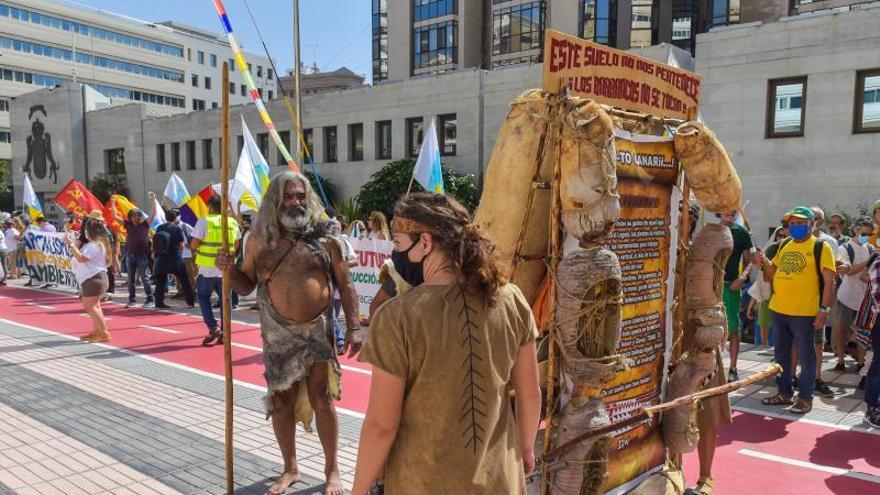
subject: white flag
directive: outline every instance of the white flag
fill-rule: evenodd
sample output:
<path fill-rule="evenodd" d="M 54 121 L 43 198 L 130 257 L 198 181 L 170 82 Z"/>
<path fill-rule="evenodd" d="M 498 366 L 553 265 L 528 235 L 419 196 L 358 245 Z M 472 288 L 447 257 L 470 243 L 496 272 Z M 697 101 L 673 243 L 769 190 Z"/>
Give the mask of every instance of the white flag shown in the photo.
<path fill-rule="evenodd" d="M 250 192 L 259 207 L 263 196 L 268 188 L 270 170 L 267 161 L 262 155 L 242 116 L 242 131 L 244 143 L 234 178 L 235 182 L 241 184 L 246 190 Z"/>
<path fill-rule="evenodd" d="M 154 197 L 153 200 L 153 205 L 152 205 L 155 210 L 155 214 L 153 220 L 151 224 L 151 229 L 155 230 L 161 225 L 167 223 L 164 210 L 159 203 L 158 199 Z"/>
<path fill-rule="evenodd" d="M 23 202 L 24 206 L 27 210 L 27 212 L 31 219 L 34 220 L 43 214 L 41 205 L 27 174 L 25 174 L 23 184 Z"/>
<path fill-rule="evenodd" d="M 433 192 L 439 194 L 444 194 L 444 188 L 439 148 L 435 123 L 436 119 L 432 118 L 424 137 L 423 141 L 413 173 L 414 178 L 423 186 L 426 191 Z"/>

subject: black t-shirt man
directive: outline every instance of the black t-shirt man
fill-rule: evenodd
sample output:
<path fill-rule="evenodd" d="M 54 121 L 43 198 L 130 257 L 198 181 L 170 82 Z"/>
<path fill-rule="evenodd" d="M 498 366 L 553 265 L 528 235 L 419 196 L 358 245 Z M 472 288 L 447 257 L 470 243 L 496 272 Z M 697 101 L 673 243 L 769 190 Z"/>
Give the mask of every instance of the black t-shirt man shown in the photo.
<path fill-rule="evenodd" d="M 181 249 L 181 244 L 185 241 L 183 230 L 179 226 L 169 222 L 161 225 L 156 230 L 156 236 L 163 232 L 168 234 L 170 242 L 167 247 L 167 251 L 160 256 L 157 260 L 158 262 L 167 263 L 171 265 L 175 265 L 182 262 Z"/>

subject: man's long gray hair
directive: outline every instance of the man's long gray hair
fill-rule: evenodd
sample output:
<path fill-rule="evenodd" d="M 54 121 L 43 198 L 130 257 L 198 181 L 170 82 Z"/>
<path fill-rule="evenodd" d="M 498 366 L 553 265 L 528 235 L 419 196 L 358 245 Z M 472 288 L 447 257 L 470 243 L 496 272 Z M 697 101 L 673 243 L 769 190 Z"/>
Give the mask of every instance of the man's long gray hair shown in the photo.
<path fill-rule="evenodd" d="M 254 228 L 256 228 L 265 242 L 272 247 L 276 246 L 279 239 L 293 235 L 306 236 L 318 236 L 322 234 L 321 214 L 323 210 L 308 179 L 304 175 L 290 171 L 284 171 L 273 177 L 263 198 Z M 303 217 L 294 228 L 285 225 L 286 221 L 283 217 L 285 208 L 284 203 L 284 195 L 286 187 L 289 182 L 297 182 L 303 185 L 306 195 L 306 202 L 302 205 L 303 211 Z"/>

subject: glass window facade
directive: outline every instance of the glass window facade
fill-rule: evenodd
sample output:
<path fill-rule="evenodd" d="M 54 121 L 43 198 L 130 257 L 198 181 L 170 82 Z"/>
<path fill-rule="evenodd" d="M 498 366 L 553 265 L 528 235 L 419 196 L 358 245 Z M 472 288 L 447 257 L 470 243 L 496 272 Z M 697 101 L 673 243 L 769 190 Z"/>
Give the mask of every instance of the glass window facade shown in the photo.
<path fill-rule="evenodd" d="M 202 139 L 202 159 L 203 169 L 213 169 L 213 154 L 212 139 Z"/>
<path fill-rule="evenodd" d="M 324 162 L 336 162 L 338 158 L 337 151 L 338 153 L 337 129 L 335 126 L 323 128 L 324 138 Z"/>
<path fill-rule="evenodd" d="M 349 161 L 363 161 L 364 155 L 363 124 L 350 124 L 348 127 L 348 143 Z"/>
<path fill-rule="evenodd" d="M 88 83 L 95 89 L 106 96 L 175 107 L 184 108 L 185 100 L 181 97 L 162 95 L 130 89 L 98 84 Z M 45 87 L 55 87 L 68 80 L 59 77 L 22 71 L 0 68 L 0 79 L 5 80 Z"/>
<path fill-rule="evenodd" d="M 77 51 L 76 55 L 76 63 L 95 66 L 97 67 L 182 83 L 184 76 L 182 72 L 167 70 L 91 54 Z M 59 59 L 72 62 L 74 54 L 72 50 L 0 36 L 0 48 L 39 56 Z"/>
<path fill-rule="evenodd" d="M 291 148 L 290 131 L 279 131 L 279 136 L 286 149 L 292 154 L 296 151 Z M 276 162 L 278 166 L 283 166 L 287 163 L 282 155 L 279 150 L 276 154 L 277 158 L 277 162 Z"/>
<path fill-rule="evenodd" d="M 854 132 L 880 132 L 880 69 L 874 69 L 857 72 L 857 77 L 855 109 Z"/>
<path fill-rule="evenodd" d="M 493 66 L 506 65 L 511 63 L 534 62 L 540 58 L 545 22 L 545 1 L 535 1 L 511 7 L 496 9 L 492 11 L 493 53 Z M 534 54 L 498 60 L 495 57 L 523 52 L 527 52 L 535 50 Z"/>
<path fill-rule="evenodd" d="M 196 141 L 186 141 L 186 161 L 188 170 L 196 170 Z"/>
<path fill-rule="evenodd" d="M 447 114 L 438 116 L 439 132 L 439 144 L 441 155 L 446 156 L 452 156 L 456 155 L 457 149 L 457 119 L 456 114 Z"/>
<path fill-rule="evenodd" d="M 305 158 L 306 163 L 314 163 L 314 133 L 313 129 L 303 129 L 302 134 L 303 140 L 307 149 L 303 150 L 303 154 Z"/>
<path fill-rule="evenodd" d="M 631 28 L 630 35 L 630 47 L 634 48 L 647 47 L 652 45 L 655 38 L 653 26 L 654 24 L 654 8 L 653 4 L 654 0 L 632 0 Z"/>
<path fill-rule="evenodd" d="M 172 171 L 181 171 L 180 152 L 180 142 L 175 142 L 171 144 L 171 153 Z"/>
<path fill-rule="evenodd" d="M 802 77 L 773 80 L 768 81 L 767 124 L 766 137 L 792 137 L 803 136 L 805 114 L 807 77 Z"/>
<path fill-rule="evenodd" d="M 0 2 L 0 16 L 23 22 L 29 22 L 51 28 L 75 33 L 159 53 L 176 57 L 183 58 L 183 47 L 167 44 L 96 27 L 76 22 L 65 20 L 52 16 L 24 9 L 12 7 Z"/>
<path fill-rule="evenodd" d="M 740 15 L 740 0 L 712 0 L 711 21 L 711 26 L 718 26 L 722 25 L 735 24 L 739 23 Z"/>
<path fill-rule="evenodd" d="M 202 65 L 206 64 L 205 63 L 205 53 L 202 51 L 198 51 L 197 54 L 197 62 Z"/>
<path fill-rule="evenodd" d="M 617 20 L 617 0 L 583 0 L 582 7 L 581 37 L 598 43 L 610 46 L 616 46 L 617 38 L 617 28 L 616 24 Z"/>
<path fill-rule="evenodd" d="M 204 79 L 204 85 L 205 89 L 211 89 L 211 84 L 212 82 L 210 77 L 205 76 Z"/>
<path fill-rule="evenodd" d="M 392 121 L 381 121 L 376 123 L 376 130 L 375 134 L 376 138 L 376 149 L 375 158 L 378 160 L 391 159 L 392 153 Z"/>
<path fill-rule="evenodd" d="M 457 0 L 413 0 L 413 20 L 417 22 L 457 13 Z"/>
<path fill-rule="evenodd" d="M 217 55 L 214 54 L 210 54 L 210 63 L 211 67 L 217 67 L 218 63 L 217 59 Z"/>
<path fill-rule="evenodd" d="M 678 47 L 693 53 L 695 48 L 695 34 L 699 28 L 698 23 L 697 2 L 694 0 L 674 0 L 672 18 L 673 16 L 672 37 L 671 42 Z"/>
<path fill-rule="evenodd" d="M 6 131 L 0 131 L 0 143 L 11 143 L 11 133 Z"/>
<path fill-rule="evenodd" d="M 418 156 L 424 136 L 424 129 L 423 120 L 420 116 L 416 118 L 410 118 L 406 119 L 406 152 L 408 158 L 415 158 Z"/>
<path fill-rule="evenodd" d="M 109 149 L 105 150 L 105 169 L 108 174 L 117 175 L 125 175 L 125 163 L 124 148 L 117 148 L 115 149 Z"/>
<path fill-rule="evenodd" d="M 268 133 L 259 133 L 257 136 L 257 143 L 259 150 L 263 157 L 268 162 L 267 158 L 269 150 L 269 137 Z"/>
<path fill-rule="evenodd" d="M 0 111 L 4 112 L 8 112 L 9 110 L 9 101 L 4 99 L 0 99 Z"/>
<path fill-rule="evenodd" d="M 373 82 L 388 80 L 388 17 L 387 4 L 388 0 L 372 0 L 372 62 Z"/>
<path fill-rule="evenodd" d="M 165 144 L 156 144 L 156 152 L 157 172 L 166 172 Z"/>
<path fill-rule="evenodd" d="M 206 109 L 206 104 L 205 100 L 197 99 L 193 99 L 192 102 L 192 110 L 197 111 L 201 111 Z"/>
<path fill-rule="evenodd" d="M 457 22 L 453 21 L 439 23 L 424 26 L 413 29 L 413 68 L 418 69 L 453 64 L 457 62 Z"/>

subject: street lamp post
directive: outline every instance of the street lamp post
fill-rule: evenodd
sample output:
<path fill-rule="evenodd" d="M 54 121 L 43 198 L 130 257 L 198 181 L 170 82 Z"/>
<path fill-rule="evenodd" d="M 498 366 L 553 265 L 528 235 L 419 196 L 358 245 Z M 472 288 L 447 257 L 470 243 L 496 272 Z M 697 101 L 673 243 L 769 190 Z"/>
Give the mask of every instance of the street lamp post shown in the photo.
<path fill-rule="evenodd" d="M 293 13 L 294 59 L 295 100 L 295 120 L 296 118 L 295 128 L 301 133 L 303 128 L 302 119 L 301 80 L 300 43 L 299 20 L 299 0 L 293 0 Z M 302 144 L 300 139 L 294 139 L 295 143 L 295 155 L 297 158 L 298 164 L 302 169 L 304 160 L 303 159 Z"/>

